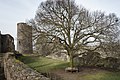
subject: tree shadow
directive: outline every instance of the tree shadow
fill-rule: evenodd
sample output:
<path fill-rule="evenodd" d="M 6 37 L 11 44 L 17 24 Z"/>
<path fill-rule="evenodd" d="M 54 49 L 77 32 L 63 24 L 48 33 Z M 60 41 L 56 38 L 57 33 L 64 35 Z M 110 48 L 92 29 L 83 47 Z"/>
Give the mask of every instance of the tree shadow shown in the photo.
<path fill-rule="evenodd" d="M 36 59 L 40 57 L 32 56 L 21 56 L 17 58 L 17 59 L 26 64 L 32 63 L 36 61 L 38 60 Z"/>

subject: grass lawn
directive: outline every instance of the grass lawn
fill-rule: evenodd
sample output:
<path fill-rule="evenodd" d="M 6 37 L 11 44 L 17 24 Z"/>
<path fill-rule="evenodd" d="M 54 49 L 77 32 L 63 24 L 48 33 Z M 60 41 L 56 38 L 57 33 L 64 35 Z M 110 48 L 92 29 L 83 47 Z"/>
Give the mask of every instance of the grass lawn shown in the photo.
<path fill-rule="evenodd" d="M 64 70 L 67 66 L 68 68 L 69 63 L 67 62 L 62 61 L 58 60 L 56 60 L 48 58 L 43 57 L 27 56 L 22 56 L 24 57 L 20 57 L 19 59 L 26 64 L 32 68 L 40 72 L 52 72 L 62 77 L 66 80 L 120 80 L 120 72 L 112 72 L 104 70 L 96 69 L 84 69 L 82 70 L 78 73 L 73 73 L 65 72 Z"/>
<path fill-rule="evenodd" d="M 96 71 L 96 72 L 89 74 L 87 74 L 83 76 L 82 77 L 83 80 L 120 80 L 120 72 L 115 72 L 101 71 Z"/>
<path fill-rule="evenodd" d="M 63 69 L 67 67 L 69 63 L 67 62 L 62 61 L 58 60 L 56 60 L 44 57 L 40 57 L 30 56 L 22 56 L 24 57 L 20 57 L 20 60 L 32 68 L 40 72 L 49 72 L 53 70 L 59 69 Z"/>

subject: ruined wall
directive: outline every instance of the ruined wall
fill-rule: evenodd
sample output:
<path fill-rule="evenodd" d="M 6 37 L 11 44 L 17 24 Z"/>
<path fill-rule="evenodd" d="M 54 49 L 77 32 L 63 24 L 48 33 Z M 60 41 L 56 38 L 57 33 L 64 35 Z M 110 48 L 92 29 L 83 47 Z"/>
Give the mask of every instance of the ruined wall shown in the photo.
<path fill-rule="evenodd" d="M 65 61 L 69 62 L 70 60 L 68 54 L 67 56 L 65 51 L 62 51 L 60 52 L 53 53 L 47 56 L 46 57 L 59 60 Z"/>
<path fill-rule="evenodd" d="M 91 52 L 87 52 L 83 53 L 79 56 L 74 58 L 75 63 L 76 61 L 77 66 L 81 67 L 85 66 L 83 67 L 95 67 L 108 70 L 116 71 L 120 71 L 120 58 L 108 57 L 101 57 L 101 54 L 97 52 L 89 51 Z"/>
<path fill-rule="evenodd" d="M 3 55 L 5 54 L 1 53 L 0 54 L 0 80 L 5 80 L 4 72 L 3 59 Z"/>
<path fill-rule="evenodd" d="M 17 26 L 17 49 L 19 52 L 20 53 L 32 53 L 33 52 L 32 45 L 32 27 L 28 25 L 25 23 L 18 23 Z"/>
<path fill-rule="evenodd" d="M 10 35 L 8 34 L 4 34 L 4 35 L 0 33 L 0 53 L 13 52 L 15 51 L 14 38 Z"/>
<path fill-rule="evenodd" d="M 5 53 L 4 60 L 4 70 L 5 76 L 7 80 L 51 80 L 47 78 L 42 75 L 34 70 L 33 70 L 23 63 L 18 60 L 16 60 L 13 54 L 14 53 Z"/>
<path fill-rule="evenodd" d="M 0 54 L 1 52 L 1 30 L 0 32 Z"/>
<path fill-rule="evenodd" d="M 8 34 L 4 35 L 2 35 L 1 38 L 2 38 L 1 41 L 1 50 L 2 48 L 1 52 L 3 53 L 10 52 L 14 52 L 15 49 L 14 40 L 12 36 Z"/>

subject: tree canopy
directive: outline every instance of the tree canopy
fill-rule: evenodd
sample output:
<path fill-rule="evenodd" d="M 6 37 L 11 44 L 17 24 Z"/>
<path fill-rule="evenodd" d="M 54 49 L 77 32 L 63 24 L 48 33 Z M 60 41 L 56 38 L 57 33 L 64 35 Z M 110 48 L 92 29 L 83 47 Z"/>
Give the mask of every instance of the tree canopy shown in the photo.
<path fill-rule="evenodd" d="M 71 64 L 71 67 L 73 67 L 73 59 L 76 54 L 79 54 L 78 51 L 96 50 L 97 48 L 101 46 L 102 42 L 106 42 L 109 37 L 114 36 L 118 33 L 120 22 L 119 18 L 113 13 L 106 15 L 104 12 L 98 11 L 91 12 L 85 8 L 81 6 L 77 6 L 74 0 L 48 0 L 46 1 L 41 3 L 38 8 L 34 19 L 30 21 L 32 23 L 34 30 L 38 33 L 34 36 L 36 36 L 36 40 L 38 38 L 43 34 L 49 38 L 51 42 L 55 40 L 56 38 L 59 42 L 61 46 L 62 45 L 67 52 L 67 55 L 69 55 Z M 90 47 L 91 45 L 92 47 L 92 48 Z"/>

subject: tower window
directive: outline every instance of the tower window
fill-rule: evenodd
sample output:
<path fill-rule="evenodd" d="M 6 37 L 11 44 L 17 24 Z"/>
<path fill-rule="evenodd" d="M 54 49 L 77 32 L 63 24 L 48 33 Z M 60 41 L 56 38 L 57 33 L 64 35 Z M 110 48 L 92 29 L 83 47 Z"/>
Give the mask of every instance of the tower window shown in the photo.
<path fill-rule="evenodd" d="M 21 45 L 21 42 L 19 40 L 19 45 Z"/>

